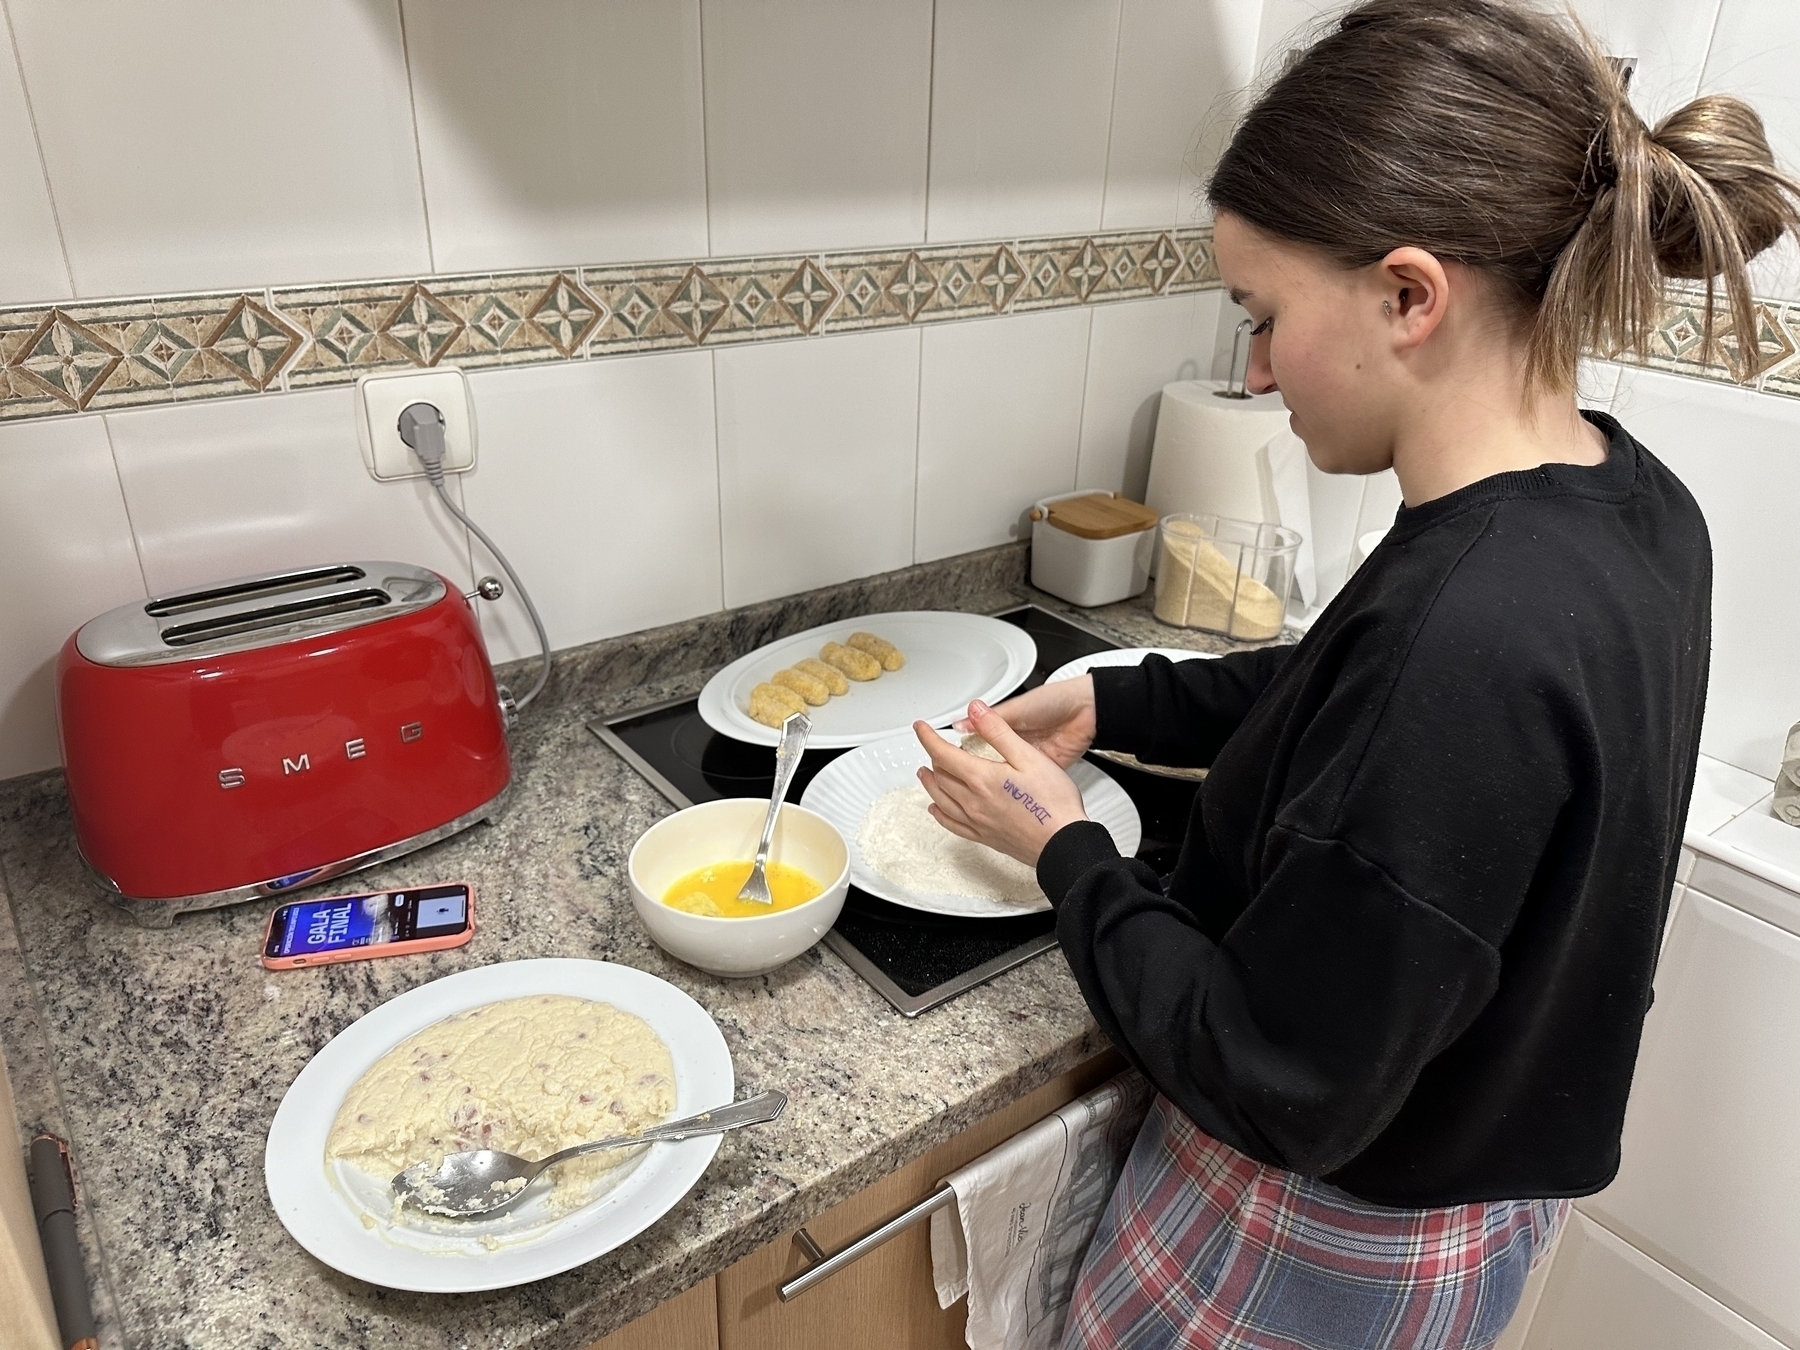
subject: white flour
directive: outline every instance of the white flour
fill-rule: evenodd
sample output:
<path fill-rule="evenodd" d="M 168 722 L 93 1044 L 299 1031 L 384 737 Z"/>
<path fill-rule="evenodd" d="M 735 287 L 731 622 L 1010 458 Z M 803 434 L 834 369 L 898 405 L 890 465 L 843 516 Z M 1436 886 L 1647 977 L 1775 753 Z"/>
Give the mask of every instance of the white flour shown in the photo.
<path fill-rule="evenodd" d="M 858 845 L 871 868 L 892 883 L 915 892 L 956 895 L 1026 905 L 1037 904 L 1044 898 L 1032 868 L 985 846 L 950 833 L 929 815 L 930 798 L 922 786 L 891 788 L 873 803 L 858 832 Z"/>

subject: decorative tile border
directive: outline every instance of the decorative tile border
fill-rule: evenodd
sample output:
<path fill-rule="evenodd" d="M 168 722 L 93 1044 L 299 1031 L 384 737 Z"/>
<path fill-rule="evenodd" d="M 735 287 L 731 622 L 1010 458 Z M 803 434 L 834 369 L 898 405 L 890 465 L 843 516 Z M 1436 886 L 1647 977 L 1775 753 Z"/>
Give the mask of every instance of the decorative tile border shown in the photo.
<path fill-rule="evenodd" d="M 812 254 L 525 270 L 20 307 L 0 311 L 0 422 L 350 383 L 363 374 L 453 364 L 473 370 L 944 322 L 1214 289 L 1219 285 L 1209 228 L 1121 232 Z M 1724 363 L 1704 357 L 1700 291 L 1673 290 L 1650 351 L 1633 364 L 1730 384 Z M 1800 398 L 1800 302 L 1762 301 L 1757 306 L 1760 375 L 1750 387 Z M 1726 320 L 1720 343 L 1730 351 L 1737 341 Z"/>
<path fill-rule="evenodd" d="M 1682 288 L 1669 291 L 1650 349 L 1641 356 L 1613 358 L 1627 363 L 1723 383 L 1735 383 L 1726 360 L 1737 360 L 1742 346 L 1728 312 L 1715 312 L 1715 332 L 1720 352 L 1710 355 L 1705 350 L 1705 290 Z M 1800 377 L 1800 306 L 1777 301 L 1756 301 L 1756 375 L 1744 387 L 1767 388 L 1773 383 L 1793 386 Z M 1800 393 L 1800 387 L 1790 387 L 1783 392 Z"/>
<path fill-rule="evenodd" d="M 1101 234 L 833 253 L 528 270 L 178 296 L 135 298 L 0 310 L 0 421 L 351 383 L 364 373 L 454 364 L 470 370 L 931 323 L 1217 288 L 1210 228 Z"/>

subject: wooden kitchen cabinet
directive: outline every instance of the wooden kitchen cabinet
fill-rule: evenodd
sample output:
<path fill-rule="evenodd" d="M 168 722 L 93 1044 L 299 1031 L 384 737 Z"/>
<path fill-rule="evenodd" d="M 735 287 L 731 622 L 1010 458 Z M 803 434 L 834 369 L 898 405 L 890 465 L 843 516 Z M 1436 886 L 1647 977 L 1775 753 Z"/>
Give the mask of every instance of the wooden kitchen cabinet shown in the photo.
<path fill-rule="evenodd" d="M 719 1350 L 716 1281 L 709 1278 L 591 1345 L 587 1350 Z"/>
<path fill-rule="evenodd" d="M 778 1301 L 777 1287 L 804 1269 L 807 1262 L 788 1233 L 717 1275 L 719 1350 L 822 1350 L 854 1345 L 860 1350 L 957 1350 L 964 1345 L 965 1300 L 944 1311 L 938 1307 L 932 1276 L 927 1223 L 918 1224 L 788 1304 Z M 1124 1069 L 1123 1059 L 1107 1051 L 985 1119 L 807 1224 L 807 1231 L 829 1253 L 931 1195 L 942 1178 Z"/>
<path fill-rule="evenodd" d="M 807 1264 L 789 1233 L 591 1346 L 587 1350 L 841 1350 L 962 1350 L 966 1303 L 939 1309 L 932 1277 L 928 1223 L 920 1223 L 789 1304 L 779 1302 L 777 1288 Z M 943 1177 L 1125 1069 L 1124 1059 L 1110 1050 L 1061 1075 L 807 1223 L 808 1233 L 830 1253 L 932 1194 Z"/>
<path fill-rule="evenodd" d="M 0 1059 L 0 1325 L 7 1329 L 6 1345 L 21 1350 L 54 1350 L 60 1346 L 24 1163 L 24 1141 L 19 1138 L 11 1089 L 4 1062 Z"/>

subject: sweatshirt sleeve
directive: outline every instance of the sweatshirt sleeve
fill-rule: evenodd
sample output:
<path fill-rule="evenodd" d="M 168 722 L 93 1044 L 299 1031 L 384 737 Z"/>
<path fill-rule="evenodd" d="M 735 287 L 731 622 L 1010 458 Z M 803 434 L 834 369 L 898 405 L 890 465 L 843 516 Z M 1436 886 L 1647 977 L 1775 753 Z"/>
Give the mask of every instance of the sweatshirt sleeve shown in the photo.
<path fill-rule="evenodd" d="M 1096 748 L 1130 752 L 1149 764 L 1206 767 L 1286 661 L 1293 647 L 1281 645 L 1234 653 L 1218 658 L 1173 662 L 1159 655 L 1150 655 L 1138 666 L 1094 668 L 1097 725 Z"/>
<path fill-rule="evenodd" d="M 1276 864 L 1252 905 L 1219 945 L 1207 939 L 1185 906 L 1162 894 L 1147 864 L 1117 857 L 1102 826 L 1083 821 L 1057 832 L 1038 863 L 1040 880 L 1057 904 L 1058 937 L 1087 1002 L 1104 1032 L 1151 1081 L 1203 1130 L 1227 1140 L 1253 1141 L 1259 1152 L 1304 1175 L 1325 1175 L 1360 1153 L 1398 1109 L 1419 1070 L 1465 1028 L 1493 994 L 1499 975 L 1499 953 L 1459 923 L 1409 896 L 1349 845 L 1280 831 L 1269 841 Z"/>

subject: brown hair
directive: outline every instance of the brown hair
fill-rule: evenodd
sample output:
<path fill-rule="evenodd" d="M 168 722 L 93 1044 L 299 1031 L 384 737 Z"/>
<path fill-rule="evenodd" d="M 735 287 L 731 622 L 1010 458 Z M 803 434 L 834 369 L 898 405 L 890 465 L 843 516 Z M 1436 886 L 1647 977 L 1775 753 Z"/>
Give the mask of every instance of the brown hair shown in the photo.
<path fill-rule="evenodd" d="M 1315 246 L 1345 267 L 1368 266 L 1405 244 L 1481 269 L 1515 297 L 1527 332 L 1527 387 L 1571 388 L 1579 355 L 1641 352 L 1654 331 L 1664 277 L 1706 282 L 1704 350 L 1742 381 L 1759 373 L 1755 311 L 1745 263 L 1790 230 L 1800 238 L 1799 183 L 1776 170 L 1758 114 L 1738 98 L 1714 95 L 1695 99 L 1650 130 L 1631 106 L 1620 71 L 1576 23 L 1503 0 L 1370 0 L 1348 11 L 1328 34 L 1298 57 L 1248 112 L 1208 182 L 1208 200 L 1271 235 Z M 1714 318 L 1720 277 L 1731 324 L 1717 333 Z"/>

